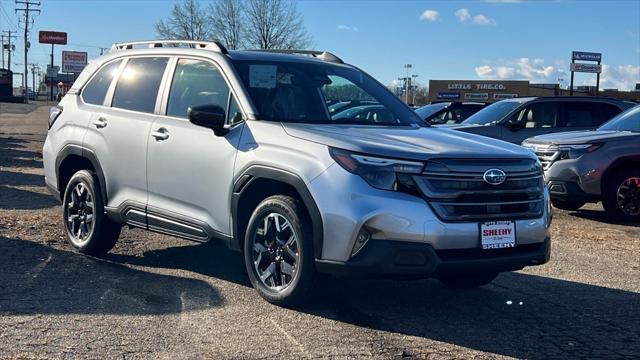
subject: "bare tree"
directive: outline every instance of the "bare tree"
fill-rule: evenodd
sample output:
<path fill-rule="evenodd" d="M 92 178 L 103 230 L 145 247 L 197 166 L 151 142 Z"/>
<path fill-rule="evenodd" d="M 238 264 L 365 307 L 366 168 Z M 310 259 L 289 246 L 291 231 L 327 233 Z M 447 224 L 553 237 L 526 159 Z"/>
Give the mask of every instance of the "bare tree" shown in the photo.
<path fill-rule="evenodd" d="M 210 21 L 212 25 L 214 37 L 225 45 L 229 49 L 238 49 L 243 47 L 245 43 L 244 38 L 243 14 L 244 8 L 244 0 L 217 0 L 210 5 Z"/>
<path fill-rule="evenodd" d="M 212 40 L 212 27 L 198 0 L 182 0 L 183 2 L 175 4 L 168 19 L 159 21 L 155 26 L 155 30 L 158 37 L 166 39 L 195 40 Z"/>
<path fill-rule="evenodd" d="M 246 13 L 247 21 L 246 36 L 248 45 L 261 49 L 302 49 L 311 45 L 311 37 L 305 28 L 303 16 L 298 11 L 295 2 L 286 0 L 247 0 L 247 6 Z"/>

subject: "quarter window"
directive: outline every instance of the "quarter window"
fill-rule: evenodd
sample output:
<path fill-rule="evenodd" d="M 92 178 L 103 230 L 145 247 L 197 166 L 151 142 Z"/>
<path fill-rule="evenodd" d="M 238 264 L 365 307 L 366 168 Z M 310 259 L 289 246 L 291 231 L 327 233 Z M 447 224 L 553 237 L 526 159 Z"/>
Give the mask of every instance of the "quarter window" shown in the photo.
<path fill-rule="evenodd" d="M 110 63 L 100 69 L 97 73 L 82 91 L 82 97 L 85 103 L 97 105 L 103 105 L 106 93 L 121 63 L 121 59 Z"/>
<path fill-rule="evenodd" d="M 150 57 L 148 58 L 134 58 L 130 59 L 119 77 L 116 87 L 112 103 L 113 107 L 142 112 L 153 113 L 154 111 L 159 88 L 168 60 L 166 57 Z"/>
<path fill-rule="evenodd" d="M 166 114 L 172 116 L 186 118 L 189 107 L 201 105 L 217 105 L 226 110 L 229 97 L 229 88 L 221 73 L 215 65 L 210 62 L 206 61 L 190 59 L 180 59 L 176 67 L 171 86 L 168 102 Z"/>

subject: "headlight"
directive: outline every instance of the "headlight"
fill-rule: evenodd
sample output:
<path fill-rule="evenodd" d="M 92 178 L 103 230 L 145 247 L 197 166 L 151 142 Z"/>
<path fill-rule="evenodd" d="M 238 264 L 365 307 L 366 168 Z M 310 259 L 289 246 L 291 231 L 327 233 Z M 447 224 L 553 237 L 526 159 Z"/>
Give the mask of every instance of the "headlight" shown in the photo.
<path fill-rule="evenodd" d="M 585 154 L 590 153 L 600 148 L 603 144 L 580 144 L 578 145 L 561 145 L 557 148 L 560 151 L 559 160 L 570 159 L 576 159 Z"/>
<path fill-rule="evenodd" d="M 424 165 L 422 162 L 418 162 L 384 158 L 359 154 L 340 149 L 330 148 L 330 154 L 334 160 L 346 170 L 360 176 L 370 185 L 376 188 L 384 190 L 397 190 L 398 175 L 405 174 L 418 174 L 422 172 Z"/>

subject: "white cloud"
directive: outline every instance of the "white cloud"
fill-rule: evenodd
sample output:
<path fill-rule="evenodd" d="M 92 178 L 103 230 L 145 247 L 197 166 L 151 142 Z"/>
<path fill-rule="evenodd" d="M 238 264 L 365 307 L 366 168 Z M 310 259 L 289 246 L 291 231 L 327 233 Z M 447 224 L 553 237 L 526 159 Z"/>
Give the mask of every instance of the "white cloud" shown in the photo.
<path fill-rule="evenodd" d="M 463 23 L 468 21 L 471 17 L 471 15 L 469 11 L 465 8 L 462 8 L 458 10 L 453 14 L 458 18 L 459 21 Z"/>
<path fill-rule="evenodd" d="M 483 26 L 496 26 L 496 21 L 493 19 L 483 14 L 479 14 L 473 15 L 469 12 L 469 10 L 465 8 L 461 8 L 454 12 L 454 15 L 458 18 L 459 22 L 464 23 L 471 21 L 472 24 Z"/>
<path fill-rule="evenodd" d="M 483 65 L 475 68 L 476 75 L 480 78 L 485 79 L 521 79 L 539 82 L 556 82 L 558 78 L 565 76 L 565 71 L 553 66 L 545 66 L 543 59 L 538 59 L 521 58 L 516 60 L 502 61 L 495 65 Z"/>
<path fill-rule="evenodd" d="M 356 26 L 351 26 L 342 24 L 337 26 L 337 29 L 343 31 L 351 31 L 358 32 L 359 30 L 360 29 Z"/>
<path fill-rule="evenodd" d="M 478 14 L 473 17 L 473 24 L 485 26 L 496 26 L 496 24 L 495 20 L 488 17 L 482 14 Z"/>
<path fill-rule="evenodd" d="M 615 88 L 621 90 L 630 90 L 634 89 L 636 83 L 640 82 L 640 66 L 630 65 L 619 65 L 615 66 L 603 65 L 600 82 L 600 89 L 609 88 Z M 596 80 L 594 75 L 590 80 L 585 81 L 583 85 L 596 85 Z"/>
<path fill-rule="evenodd" d="M 440 14 L 438 11 L 432 10 L 425 10 L 420 16 L 420 20 L 422 20 L 430 22 L 434 22 L 440 19 Z"/>

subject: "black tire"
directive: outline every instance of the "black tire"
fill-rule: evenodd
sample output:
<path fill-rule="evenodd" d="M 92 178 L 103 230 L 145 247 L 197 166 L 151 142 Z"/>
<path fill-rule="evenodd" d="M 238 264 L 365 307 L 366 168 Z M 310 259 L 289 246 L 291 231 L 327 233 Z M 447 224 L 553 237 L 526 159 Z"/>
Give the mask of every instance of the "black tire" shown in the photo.
<path fill-rule="evenodd" d="M 602 202 L 607 215 L 613 220 L 618 221 L 626 221 L 635 222 L 640 221 L 640 179 L 640 168 L 629 167 L 615 171 L 606 181 L 604 188 Z M 626 185 L 631 187 L 627 197 L 631 199 L 632 203 L 628 208 L 624 209 L 618 201 L 618 192 L 624 184 L 631 180 L 631 183 Z"/>
<path fill-rule="evenodd" d="M 571 211 L 573 211 L 577 210 L 586 204 L 586 202 L 582 201 L 570 200 L 566 200 L 562 199 L 552 198 L 551 201 L 553 206 L 559 209 Z"/>
<path fill-rule="evenodd" d="M 310 222 L 300 201 L 289 196 L 277 195 L 263 200 L 255 209 L 250 219 L 247 227 L 243 249 L 246 269 L 252 284 L 262 298 L 271 303 L 281 306 L 291 307 L 302 303 L 311 290 L 315 274 L 314 256 Z M 295 253 L 298 257 L 290 281 L 284 288 L 276 290 L 264 283 L 260 278 L 258 267 L 254 262 L 256 254 L 261 252 L 256 250 L 256 242 L 264 245 L 268 242 L 266 234 L 269 230 L 267 222 L 271 223 L 273 214 L 277 214 L 278 219 L 284 218 L 289 224 L 290 233 L 289 240 L 295 235 Z M 265 281 L 271 280 L 273 282 L 280 281 L 284 285 L 285 277 L 282 263 L 283 259 L 277 260 L 276 250 L 262 252 L 265 260 L 260 255 L 258 263 L 274 264 L 273 273 L 279 274 L 280 278 L 275 275 L 265 278 Z M 264 228 L 265 236 L 257 233 L 260 226 Z M 274 248 L 278 248 L 275 239 L 272 243 Z M 263 276 L 267 274 L 268 267 L 264 270 Z M 280 249 L 282 255 L 287 251 Z M 278 234 L 273 238 L 278 239 Z M 290 261 L 294 257 L 289 257 Z"/>
<path fill-rule="evenodd" d="M 100 256 L 105 254 L 114 247 L 118 239 L 121 229 L 121 225 L 110 221 L 106 215 L 102 198 L 101 189 L 94 173 L 88 170 L 80 170 L 72 176 L 65 189 L 63 200 L 63 217 L 65 232 L 71 245 L 80 252 L 94 256 Z M 90 228 L 88 225 L 80 230 L 81 225 L 76 226 L 70 219 L 84 216 L 86 225 L 88 215 L 92 215 Z M 77 197 L 78 185 L 87 191 L 81 191 L 82 195 L 81 194 L 77 201 L 72 200 L 75 192 Z M 82 203 L 84 198 L 84 205 L 78 205 L 70 206 L 74 203 Z"/>
<path fill-rule="evenodd" d="M 441 274 L 438 278 L 445 286 L 453 288 L 475 288 L 480 287 L 486 285 L 490 283 L 498 276 L 499 272 L 476 272 L 472 273 L 471 272 L 467 273 L 457 273 Z"/>

